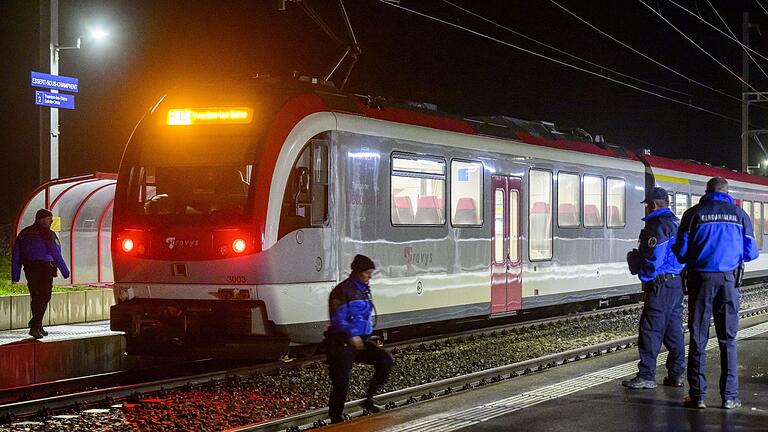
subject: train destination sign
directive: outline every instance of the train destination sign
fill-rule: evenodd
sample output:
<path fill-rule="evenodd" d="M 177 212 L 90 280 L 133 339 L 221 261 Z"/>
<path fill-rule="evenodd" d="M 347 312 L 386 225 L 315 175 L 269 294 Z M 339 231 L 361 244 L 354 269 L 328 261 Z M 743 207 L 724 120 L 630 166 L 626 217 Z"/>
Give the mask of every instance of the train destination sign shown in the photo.
<path fill-rule="evenodd" d="M 32 71 L 31 74 L 31 85 L 34 87 L 39 87 L 52 89 L 76 93 L 78 92 L 78 79 L 73 77 L 46 74 Z"/>
<path fill-rule="evenodd" d="M 35 91 L 35 103 L 38 105 L 56 108 L 75 109 L 75 96 L 67 94 L 41 91 Z"/>

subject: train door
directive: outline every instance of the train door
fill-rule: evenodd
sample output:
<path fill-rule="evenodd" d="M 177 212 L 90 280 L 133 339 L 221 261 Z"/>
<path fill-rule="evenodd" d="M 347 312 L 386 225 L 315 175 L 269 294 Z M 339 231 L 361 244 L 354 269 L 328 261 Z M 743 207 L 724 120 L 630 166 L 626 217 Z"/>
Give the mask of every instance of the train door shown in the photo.
<path fill-rule="evenodd" d="M 522 179 L 515 177 L 493 176 L 491 182 L 493 202 L 492 247 L 491 314 L 510 312 L 521 308 L 522 281 L 521 236 L 520 212 L 522 199 Z"/>

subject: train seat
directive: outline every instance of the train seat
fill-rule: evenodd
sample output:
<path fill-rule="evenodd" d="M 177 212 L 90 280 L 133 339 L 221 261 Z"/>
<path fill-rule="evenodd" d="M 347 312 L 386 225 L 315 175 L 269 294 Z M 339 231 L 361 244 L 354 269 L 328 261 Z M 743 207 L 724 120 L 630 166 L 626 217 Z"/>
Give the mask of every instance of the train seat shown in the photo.
<path fill-rule="evenodd" d="M 392 219 L 393 224 L 414 224 L 414 214 L 411 200 L 409 196 L 393 196 Z"/>
<path fill-rule="evenodd" d="M 534 202 L 531 208 L 530 219 L 530 234 L 531 250 L 545 250 L 549 249 L 548 244 L 551 240 L 551 206 L 545 202 Z"/>
<path fill-rule="evenodd" d="M 418 197 L 415 219 L 415 224 L 442 224 L 443 220 L 442 216 L 443 210 L 441 203 L 435 195 L 426 195 Z"/>
<path fill-rule="evenodd" d="M 608 206 L 608 212 L 607 217 L 609 226 L 623 226 L 624 223 L 621 218 L 618 206 Z"/>
<path fill-rule="evenodd" d="M 599 210 L 597 206 L 593 204 L 588 204 L 584 206 L 584 226 L 598 227 L 603 225 L 601 216 Z"/>
<path fill-rule="evenodd" d="M 579 220 L 577 214 L 577 210 L 575 205 L 570 203 L 561 203 L 558 207 L 558 224 L 561 226 L 568 226 L 570 227 L 579 225 Z"/>
<path fill-rule="evenodd" d="M 454 217 L 454 223 L 458 224 L 475 225 L 479 223 L 479 217 L 478 217 L 476 204 L 474 199 L 470 197 L 462 197 L 458 199 L 456 210 Z"/>

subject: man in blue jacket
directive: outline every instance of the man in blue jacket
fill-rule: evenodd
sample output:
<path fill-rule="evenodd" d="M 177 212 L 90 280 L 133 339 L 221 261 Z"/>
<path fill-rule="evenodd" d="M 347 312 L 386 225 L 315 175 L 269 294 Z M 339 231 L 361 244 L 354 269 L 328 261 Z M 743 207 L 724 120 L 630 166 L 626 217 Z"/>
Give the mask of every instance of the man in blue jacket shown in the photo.
<path fill-rule="evenodd" d="M 329 398 L 329 416 L 332 423 L 343 422 L 343 408 L 347 395 L 350 373 L 354 363 L 364 363 L 375 366 L 375 372 L 369 383 L 364 408 L 373 413 L 377 412 L 381 409 L 373 402 L 373 397 L 386 380 L 394 362 L 392 355 L 369 340 L 373 332 L 373 315 L 374 309 L 369 284 L 375 265 L 368 257 L 356 254 L 351 265 L 352 274 L 333 289 L 329 297 L 329 306 L 330 324 L 326 334 L 327 360 L 332 386 Z"/>
<path fill-rule="evenodd" d="M 689 396 L 682 402 L 685 406 L 704 409 L 707 387 L 705 374 L 706 346 L 709 336 L 710 319 L 713 314 L 719 344 L 721 364 L 720 391 L 723 409 L 739 408 L 741 404 L 738 394 L 738 379 L 736 337 L 739 327 L 739 307 L 740 295 L 737 285 L 737 279 L 743 262 L 755 260 L 759 254 L 750 218 L 734 201 L 728 193 L 728 184 L 725 178 L 717 177 L 708 180 L 706 192 L 698 204 L 684 212 L 678 233 L 678 241 L 673 248 L 680 261 L 688 266 L 687 280 L 689 295 L 688 305 L 689 311 L 688 323 L 690 334 L 688 365 Z"/>
<path fill-rule="evenodd" d="M 663 342 L 669 353 L 666 362 L 667 375 L 662 384 L 674 387 L 682 387 L 685 368 L 684 341 L 682 322 L 683 300 L 683 291 L 680 273 L 683 267 L 678 261 L 671 248 L 675 242 L 679 221 L 669 207 L 667 190 L 655 186 L 647 195 L 643 202 L 646 206 L 645 228 L 640 233 L 639 248 L 630 252 L 627 257 L 631 273 L 639 275 L 645 295 L 644 305 L 640 320 L 638 343 L 639 356 L 638 373 L 634 379 L 622 381 L 622 385 L 632 389 L 655 389 L 656 360 Z"/>
<path fill-rule="evenodd" d="M 16 238 L 12 254 L 12 283 L 20 281 L 21 271 L 23 266 L 31 299 L 31 310 L 32 316 L 29 322 L 29 334 L 37 340 L 48 334 L 43 328 L 42 320 L 52 293 L 52 282 L 58 268 L 64 278 L 69 278 L 69 270 L 62 256 L 59 240 L 55 233 L 50 229 L 52 222 L 52 213 L 46 209 L 41 209 L 36 212 L 35 223 L 23 229 Z"/>

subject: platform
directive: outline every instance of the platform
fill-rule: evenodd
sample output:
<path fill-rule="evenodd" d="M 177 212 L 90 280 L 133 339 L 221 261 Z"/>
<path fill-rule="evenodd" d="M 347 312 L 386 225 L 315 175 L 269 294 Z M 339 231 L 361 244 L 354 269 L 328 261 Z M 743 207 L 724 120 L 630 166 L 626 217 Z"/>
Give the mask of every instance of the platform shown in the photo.
<path fill-rule="evenodd" d="M 0 389 L 4 389 L 57 380 L 118 370 L 123 366 L 124 343 L 121 332 L 110 331 L 108 321 L 52 326 L 46 326 L 49 336 L 36 340 L 28 335 L 28 329 L 21 329 L 0 331 L 0 358 L 3 364 L 0 368 Z"/>
<path fill-rule="evenodd" d="M 620 385 L 621 380 L 634 376 L 637 370 L 637 349 L 626 350 L 558 367 L 542 372 L 505 381 L 468 392 L 464 392 L 411 406 L 362 418 L 327 428 L 334 431 L 375 431 L 398 432 L 436 431 L 445 432 L 457 430 L 476 431 L 644 431 L 745 431 L 768 430 L 768 331 L 768 322 L 740 330 L 738 343 L 741 409 L 722 410 L 718 382 L 720 373 L 719 354 L 715 338 L 710 340 L 707 353 L 707 375 L 709 387 L 706 410 L 683 408 L 679 402 L 687 395 L 687 385 L 683 388 L 658 387 L 653 390 L 628 390 Z M 663 366 L 666 356 L 666 351 L 659 356 L 657 379 L 658 384 L 667 372 Z"/>

